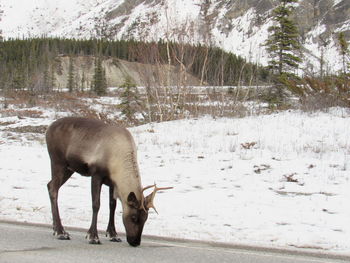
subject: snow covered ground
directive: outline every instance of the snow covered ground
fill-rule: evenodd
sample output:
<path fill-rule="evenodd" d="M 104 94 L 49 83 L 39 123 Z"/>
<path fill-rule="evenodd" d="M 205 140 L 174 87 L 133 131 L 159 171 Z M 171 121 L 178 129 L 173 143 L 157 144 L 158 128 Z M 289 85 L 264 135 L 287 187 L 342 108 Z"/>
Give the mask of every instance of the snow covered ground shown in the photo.
<path fill-rule="evenodd" d="M 156 183 L 160 186 L 173 186 L 174 189 L 157 195 L 155 202 L 159 215 L 151 211 L 144 230 L 145 234 L 193 239 L 266 246 L 309 248 L 350 255 L 350 117 L 350 110 L 335 107 L 325 112 L 307 113 L 291 111 L 241 118 L 217 118 L 206 117 L 144 125 L 130 129 L 136 140 L 143 185 Z M 47 125 L 56 118 L 66 114 L 37 107 L 29 110 L 40 112 L 35 118 L 10 116 L 9 111 L 0 110 L 0 219 L 51 224 L 51 214 L 46 185 L 50 178 L 50 166 L 43 134 L 23 132 L 19 127 Z M 61 188 L 59 200 L 63 225 L 89 228 L 91 217 L 90 180 L 76 174 Z M 98 228 L 104 231 L 108 220 L 108 188 L 103 188 Z M 117 227 L 120 232 L 124 231 L 121 219 L 121 205 L 117 209 Z"/>

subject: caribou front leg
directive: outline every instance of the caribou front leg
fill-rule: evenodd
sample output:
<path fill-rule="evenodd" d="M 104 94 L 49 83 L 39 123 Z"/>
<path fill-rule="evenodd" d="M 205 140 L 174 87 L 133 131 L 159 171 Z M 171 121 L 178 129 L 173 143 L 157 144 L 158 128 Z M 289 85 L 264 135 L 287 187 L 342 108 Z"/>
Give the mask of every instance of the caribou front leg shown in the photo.
<path fill-rule="evenodd" d="M 116 201 L 114 198 L 114 188 L 113 186 L 109 186 L 109 206 L 110 210 L 109 221 L 108 226 L 106 232 L 106 236 L 109 237 L 110 241 L 113 242 L 119 242 L 123 241 L 117 236 L 117 233 L 115 227 L 115 215 L 116 205 Z"/>
<path fill-rule="evenodd" d="M 101 243 L 98 236 L 97 227 L 97 218 L 100 206 L 100 196 L 102 184 L 102 177 L 97 174 L 92 174 L 91 184 L 92 204 L 93 213 L 91 225 L 89 230 L 87 234 L 87 237 L 89 241 L 89 244 L 101 244 Z"/>

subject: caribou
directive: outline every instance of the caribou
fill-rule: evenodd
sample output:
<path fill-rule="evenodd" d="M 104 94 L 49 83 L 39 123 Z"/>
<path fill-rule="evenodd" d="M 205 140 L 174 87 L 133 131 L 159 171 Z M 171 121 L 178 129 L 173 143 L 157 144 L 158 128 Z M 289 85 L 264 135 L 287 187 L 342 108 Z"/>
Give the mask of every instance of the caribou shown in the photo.
<path fill-rule="evenodd" d="M 64 229 L 60 218 L 58 204 L 58 193 L 60 188 L 75 172 L 83 176 L 91 177 L 92 212 L 92 223 L 86 235 L 90 244 L 100 244 L 97 228 L 97 218 L 100 205 L 100 196 L 102 184 L 109 186 L 109 221 L 106 234 L 111 241 L 118 242 L 122 241 L 117 234 L 115 227 L 115 220 L 116 200 L 120 199 L 122 206 L 122 218 L 125 229 L 127 241 L 131 246 L 139 246 L 144 225 L 148 217 L 149 208 L 153 208 L 157 212 L 153 203 L 156 192 L 173 188 L 169 187 L 158 188 L 155 184 L 143 188 L 138 167 L 135 143 L 131 134 L 127 129 L 111 124 L 107 124 L 99 120 L 76 117 L 66 117 L 54 121 L 48 128 L 46 134 L 47 147 L 51 162 L 51 179 L 47 186 L 50 198 L 54 233 L 59 240 L 69 240 L 70 236 Z M 153 192 L 145 198 L 144 191 L 153 187 Z"/>

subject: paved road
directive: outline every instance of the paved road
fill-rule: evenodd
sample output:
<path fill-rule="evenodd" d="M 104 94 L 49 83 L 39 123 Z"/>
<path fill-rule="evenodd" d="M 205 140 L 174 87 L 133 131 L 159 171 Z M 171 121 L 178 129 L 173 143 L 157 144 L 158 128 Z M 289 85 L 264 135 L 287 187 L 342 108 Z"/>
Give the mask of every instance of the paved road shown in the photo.
<path fill-rule="evenodd" d="M 43 226 L 22 225 L 0 222 L 0 263 L 53 262 L 68 263 L 77 262 L 92 263 L 114 262 L 112 263 L 124 262 L 146 263 L 163 262 L 167 263 L 202 262 L 211 262 L 222 263 L 224 262 L 251 263 L 318 263 L 349 262 L 349 259 L 336 259 L 313 257 L 299 254 L 295 255 L 288 253 L 280 253 L 269 251 L 256 251 L 252 249 L 232 248 L 225 248 L 202 243 L 190 242 L 169 241 L 149 238 L 143 238 L 141 246 L 136 248 L 130 247 L 126 242 L 118 243 L 112 243 L 102 237 L 102 232 L 100 236 L 103 245 L 89 245 L 85 239 L 85 232 L 69 230 L 72 240 L 68 241 L 64 241 L 56 240 L 51 234 L 51 228 Z"/>

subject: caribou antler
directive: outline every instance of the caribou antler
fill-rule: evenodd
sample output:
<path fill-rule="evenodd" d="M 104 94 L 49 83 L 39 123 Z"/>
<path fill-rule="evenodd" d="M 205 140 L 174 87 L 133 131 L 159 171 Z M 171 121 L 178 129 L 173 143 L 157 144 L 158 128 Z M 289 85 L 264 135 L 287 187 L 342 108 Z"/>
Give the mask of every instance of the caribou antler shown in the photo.
<path fill-rule="evenodd" d="M 153 187 L 156 187 L 156 184 L 151 185 L 147 186 L 142 189 L 142 193 L 146 190 Z"/>
<path fill-rule="evenodd" d="M 144 210 L 145 212 L 146 210 L 146 209 L 144 205 L 145 201 L 144 195 L 143 192 L 148 189 L 156 186 L 156 184 L 152 185 L 150 185 L 143 188 L 141 192 L 141 201 L 140 208 Z"/>
<path fill-rule="evenodd" d="M 144 209 L 146 212 L 146 209 L 153 208 L 157 214 L 159 214 L 158 213 L 153 203 L 154 198 L 156 193 L 157 192 L 161 190 L 166 190 L 174 188 L 172 187 L 166 187 L 158 188 L 155 183 L 154 185 L 146 186 L 148 187 L 143 188 L 142 192 L 141 205 L 141 209 Z M 153 187 L 154 187 L 154 189 L 152 193 L 145 198 L 143 194 L 144 191 Z M 145 206 L 146 203 L 146 208 Z"/>

